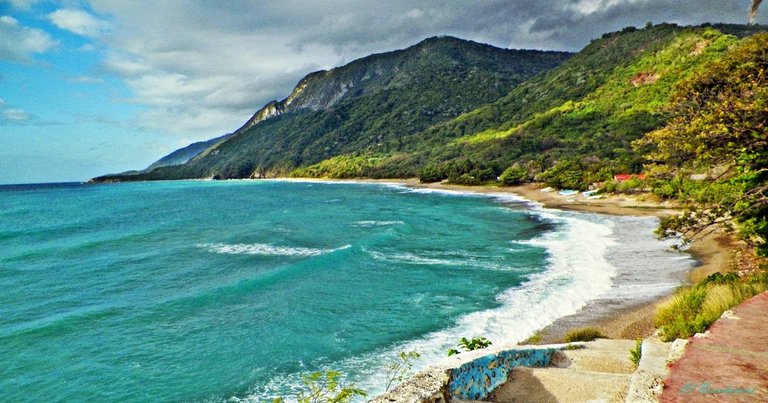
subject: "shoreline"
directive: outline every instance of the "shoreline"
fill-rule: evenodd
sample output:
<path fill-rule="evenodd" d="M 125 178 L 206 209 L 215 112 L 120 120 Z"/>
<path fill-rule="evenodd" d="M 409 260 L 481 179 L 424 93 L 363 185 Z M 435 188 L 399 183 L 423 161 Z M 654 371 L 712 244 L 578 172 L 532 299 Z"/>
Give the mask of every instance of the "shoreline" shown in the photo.
<path fill-rule="evenodd" d="M 610 339 L 633 339 L 650 337 L 655 331 L 653 321 L 656 309 L 671 293 L 666 293 L 649 300 L 632 302 L 628 300 L 626 305 L 617 307 L 595 300 L 583 307 L 575 314 L 560 318 L 537 333 L 540 337 L 535 344 L 547 344 L 561 342 L 565 333 L 576 327 L 596 327 Z M 678 210 L 668 203 L 660 203 L 647 199 L 642 196 L 609 195 L 596 199 L 560 195 L 556 192 L 541 192 L 541 187 L 533 184 L 507 187 L 478 187 L 438 184 L 414 184 L 410 180 L 406 186 L 485 193 L 511 193 L 541 204 L 547 208 L 623 216 L 662 217 L 676 214 Z M 730 236 L 714 233 L 695 240 L 686 251 L 696 261 L 696 265 L 686 271 L 684 277 L 680 278 L 680 285 L 700 280 L 713 273 L 726 270 L 732 258 L 729 248 L 734 242 Z"/>
<path fill-rule="evenodd" d="M 562 196 L 555 191 L 542 193 L 540 185 L 532 184 L 505 187 L 487 186 L 467 186 L 442 183 L 420 183 L 418 179 L 398 180 L 382 180 L 356 179 L 345 182 L 396 184 L 408 187 L 486 194 L 511 194 L 519 196 L 548 208 L 618 216 L 661 217 L 677 214 L 678 210 L 669 202 L 660 203 L 647 198 L 643 195 L 607 195 L 598 199 L 592 199 L 581 196 Z M 519 344 L 548 344 L 561 342 L 565 333 L 576 327 L 596 327 L 605 335 L 612 339 L 633 339 L 649 337 L 656 331 L 653 321 L 656 309 L 672 292 L 668 292 L 647 300 L 623 301 L 627 303 L 619 307 L 604 300 L 593 300 L 574 314 L 560 318 L 537 332 L 538 339 L 525 341 Z M 735 242 L 731 236 L 712 232 L 690 244 L 686 251 L 696 262 L 695 266 L 686 270 L 678 280 L 680 285 L 700 280 L 717 271 L 727 271 L 732 259 L 731 249 Z M 337 180 L 322 180 L 332 182 Z"/>

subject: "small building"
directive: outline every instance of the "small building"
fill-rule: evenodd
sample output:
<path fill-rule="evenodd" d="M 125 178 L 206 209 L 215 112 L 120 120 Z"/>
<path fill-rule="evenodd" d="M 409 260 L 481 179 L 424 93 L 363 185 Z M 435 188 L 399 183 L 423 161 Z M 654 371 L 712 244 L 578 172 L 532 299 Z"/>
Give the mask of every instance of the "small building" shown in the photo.
<path fill-rule="evenodd" d="M 618 174 L 614 175 L 614 181 L 618 182 L 622 182 L 627 181 L 633 179 L 641 180 L 645 180 L 647 176 L 645 175 L 647 174 Z"/>

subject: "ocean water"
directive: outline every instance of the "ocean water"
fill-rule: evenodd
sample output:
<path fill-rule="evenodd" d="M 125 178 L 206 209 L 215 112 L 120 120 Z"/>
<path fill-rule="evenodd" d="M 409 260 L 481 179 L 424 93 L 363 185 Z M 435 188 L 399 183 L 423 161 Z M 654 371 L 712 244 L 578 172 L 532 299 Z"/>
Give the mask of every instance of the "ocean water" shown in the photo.
<path fill-rule="evenodd" d="M 401 351 L 415 350 L 422 354 L 417 369 L 441 359 L 460 337 L 484 336 L 496 342 L 514 342 L 527 338 L 536 330 L 598 298 L 636 298 L 666 292 L 679 282 L 679 273 L 691 265 L 686 255 L 672 254 L 651 236 L 655 219 L 616 217 L 547 210 L 510 195 L 476 195 L 405 188 L 397 185 L 274 181 L 188 181 L 101 185 L 0 186 L 0 401 L 267 401 L 270 397 L 294 395 L 302 372 L 329 369 L 341 370 L 353 382 L 375 394 L 383 390 L 382 368 Z M 627 238 L 642 254 L 627 249 Z"/>

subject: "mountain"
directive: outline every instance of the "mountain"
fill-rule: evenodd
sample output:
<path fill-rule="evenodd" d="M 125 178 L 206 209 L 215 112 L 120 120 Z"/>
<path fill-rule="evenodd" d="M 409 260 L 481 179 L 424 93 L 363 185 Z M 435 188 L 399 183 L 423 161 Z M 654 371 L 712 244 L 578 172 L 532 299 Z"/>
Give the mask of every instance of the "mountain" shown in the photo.
<path fill-rule="evenodd" d="M 410 167 L 401 176 L 419 174 L 424 181 L 448 179 L 454 182 L 469 184 L 496 179 L 509 166 L 518 166 L 525 170 L 525 180 L 549 180 L 544 173 L 558 165 L 575 177 L 571 184 L 551 183 L 565 187 L 584 187 L 591 183 L 609 178 L 615 173 L 641 171 L 644 158 L 632 149 L 631 142 L 662 126 L 670 117 L 666 107 L 679 85 L 725 55 L 727 51 L 744 37 L 763 31 L 767 27 L 736 25 L 710 25 L 683 27 L 672 24 L 661 24 L 643 29 L 627 28 L 619 32 L 609 33 L 591 43 L 575 56 L 556 68 L 523 83 L 498 100 L 455 119 L 432 127 L 419 135 L 419 146 L 399 151 L 399 158 L 385 159 L 367 172 L 388 171 L 391 166 Z"/>
<path fill-rule="evenodd" d="M 632 143 L 646 134 L 662 127 L 671 120 L 670 101 L 680 86 L 722 58 L 744 38 L 766 30 L 764 26 L 726 25 L 678 26 L 674 24 L 647 25 L 644 29 L 629 27 L 594 40 L 576 55 L 527 51 L 509 51 L 452 38 L 432 38 L 408 49 L 365 58 L 340 68 L 307 76 L 286 100 L 270 103 L 229 139 L 204 151 L 183 165 L 159 168 L 131 179 L 232 178 L 276 176 L 347 178 L 355 177 L 398 178 L 419 176 L 422 181 L 448 180 L 465 185 L 492 182 L 500 177 L 507 183 L 535 180 L 561 187 L 580 188 L 611 178 L 616 173 L 640 173 L 645 161 L 642 152 L 632 148 Z M 119 175 L 99 179 L 126 179 Z"/>
<path fill-rule="evenodd" d="M 233 178 L 256 177 L 268 174 L 287 175 L 296 168 L 308 166 L 336 156 L 377 151 L 390 143 L 406 148 L 408 142 L 419 142 L 415 135 L 436 124 L 450 120 L 505 95 L 516 85 L 541 72 L 554 68 L 570 57 L 571 53 L 504 49 L 451 37 L 433 37 L 406 49 L 368 56 L 332 70 L 315 72 L 302 79 L 288 97 L 281 101 L 272 101 L 255 113 L 248 122 L 227 138 L 208 147 L 181 165 L 161 166 L 137 175 L 108 175 L 95 181 L 197 178 Z M 198 149 L 188 149 L 190 154 Z"/>
<path fill-rule="evenodd" d="M 206 141 L 196 142 L 180 149 L 176 150 L 153 163 L 142 172 L 149 172 L 156 168 L 163 166 L 179 165 L 186 162 L 207 149 L 214 146 L 219 143 L 224 141 L 233 135 L 234 133 L 229 134 L 214 138 Z"/>

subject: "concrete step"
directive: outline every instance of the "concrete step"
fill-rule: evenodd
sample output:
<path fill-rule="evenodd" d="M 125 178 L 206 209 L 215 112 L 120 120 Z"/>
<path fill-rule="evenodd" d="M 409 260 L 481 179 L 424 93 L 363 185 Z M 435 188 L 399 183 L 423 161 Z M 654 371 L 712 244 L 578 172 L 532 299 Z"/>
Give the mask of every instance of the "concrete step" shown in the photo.
<path fill-rule="evenodd" d="M 584 348 L 573 350 L 564 350 L 562 354 L 558 354 L 554 363 L 557 367 L 570 369 L 574 371 L 587 371 L 603 373 L 630 374 L 635 371 L 634 365 L 630 360 L 630 355 L 629 351 L 635 347 L 635 342 L 630 340 L 619 340 L 599 339 L 594 341 L 584 344 Z"/>
<path fill-rule="evenodd" d="M 553 360 L 554 366 L 542 368 L 515 368 L 507 382 L 495 390 L 488 400 L 495 402 L 513 403 L 520 402 L 624 402 L 630 378 L 635 369 L 629 358 L 629 350 L 635 348 L 635 342 L 630 340 L 612 340 L 603 339 L 585 343 L 581 349 L 565 350 Z"/>

